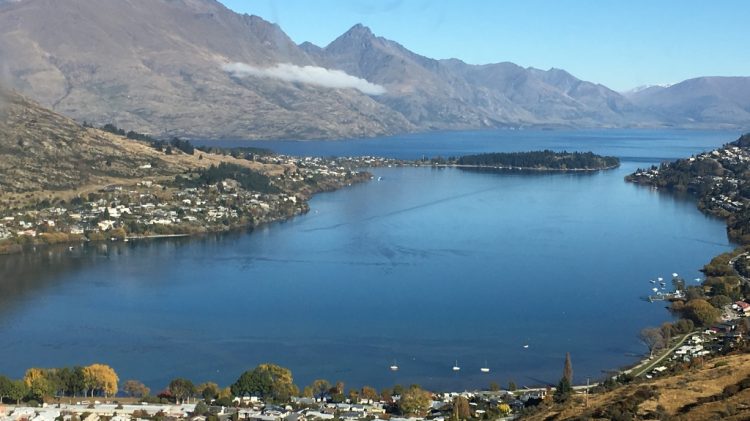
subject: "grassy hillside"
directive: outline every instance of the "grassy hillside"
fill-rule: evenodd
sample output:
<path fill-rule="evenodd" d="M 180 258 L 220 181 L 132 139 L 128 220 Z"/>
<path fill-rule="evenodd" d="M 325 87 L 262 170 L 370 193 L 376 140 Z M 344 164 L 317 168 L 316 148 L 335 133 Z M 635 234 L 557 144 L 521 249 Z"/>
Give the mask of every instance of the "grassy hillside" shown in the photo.
<path fill-rule="evenodd" d="M 702 363 L 697 363 L 687 370 L 672 376 L 636 382 L 605 393 L 590 395 L 588 408 L 585 404 L 585 397 L 579 394 L 565 404 L 546 407 L 534 414 L 522 418 L 526 420 L 650 420 L 745 420 L 750 419 L 750 354 L 743 353 L 718 358 Z"/>
<path fill-rule="evenodd" d="M 234 163 L 270 174 L 282 172 L 281 166 L 263 164 L 226 156 L 203 153 L 191 155 L 176 152 L 168 156 L 145 143 L 138 142 L 96 129 L 83 127 L 72 120 L 51 111 L 15 93 L 4 91 L 0 103 L 0 196 L 0 206 L 7 208 L 22 207 L 44 199 L 65 198 L 84 192 L 95 190 L 110 184 L 133 184 L 139 181 L 171 179 L 190 170 L 207 167 L 222 162 Z"/>

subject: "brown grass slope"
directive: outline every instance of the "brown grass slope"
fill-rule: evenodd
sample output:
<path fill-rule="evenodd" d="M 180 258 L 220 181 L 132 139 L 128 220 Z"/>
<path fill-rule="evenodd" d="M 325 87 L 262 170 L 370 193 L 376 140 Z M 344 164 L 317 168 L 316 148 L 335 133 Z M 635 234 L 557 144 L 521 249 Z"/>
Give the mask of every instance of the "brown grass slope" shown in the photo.
<path fill-rule="evenodd" d="M 570 402 L 562 406 L 556 405 L 523 419 L 528 420 L 603 420 L 607 419 L 672 420 L 750 420 L 750 354 L 740 354 L 716 358 L 705 363 L 702 367 L 694 368 L 679 374 L 641 383 L 627 385 L 606 393 L 591 395 L 588 408 L 584 408 L 583 397 L 578 395 Z M 618 418 L 614 415 L 624 412 L 623 409 L 636 413 L 634 418 Z"/>
<path fill-rule="evenodd" d="M 281 168 L 217 155 L 203 154 L 203 159 L 199 159 L 200 154 L 190 155 L 181 154 L 165 155 L 146 144 L 131 140 L 95 129 L 85 128 L 70 119 L 49 110 L 16 93 L 5 91 L 0 93 L 0 206 L 12 207 L 29 203 L 38 198 L 65 197 L 100 188 L 109 184 L 132 184 L 145 179 L 157 181 L 183 173 L 189 170 L 225 161 L 253 168 L 265 173 L 277 173 Z M 153 167 L 148 169 L 140 168 L 148 164 Z"/>

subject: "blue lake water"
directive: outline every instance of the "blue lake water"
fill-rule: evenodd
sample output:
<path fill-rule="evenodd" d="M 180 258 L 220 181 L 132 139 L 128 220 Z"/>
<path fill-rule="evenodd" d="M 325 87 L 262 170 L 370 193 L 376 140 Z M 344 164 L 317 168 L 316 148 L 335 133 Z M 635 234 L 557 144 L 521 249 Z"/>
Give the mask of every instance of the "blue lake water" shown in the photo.
<path fill-rule="evenodd" d="M 681 198 L 625 183 L 623 177 L 637 168 L 711 149 L 736 138 L 738 133 L 677 131 L 511 132 L 438 133 L 356 141 L 249 143 L 299 155 L 379 155 L 408 158 L 481 152 L 544 149 L 586 150 L 623 157 L 621 169 L 593 174 L 516 174 L 421 168 L 380 168 L 371 171 L 384 179 L 314 197 L 309 214 L 245 233 L 177 240 L 91 246 L 82 251 L 52 251 L 0 258 L 0 373 L 18 377 L 30 366 L 50 367 L 101 362 L 112 365 L 123 379 L 140 379 L 157 391 L 177 376 L 229 385 L 245 370 L 267 361 L 291 368 L 300 387 L 319 377 L 351 386 L 419 383 L 433 389 L 485 388 L 491 381 L 532 385 L 558 382 L 566 351 L 571 353 L 577 383 L 603 377 L 604 371 L 635 362 L 646 349 L 636 339 L 641 328 L 671 319 L 663 305 L 639 300 L 653 287 L 647 280 L 677 272 L 691 280 L 711 257 L 732 248 L 722 221 L 702 215 L 689 198 Z M 463 369 L 457 374 L 450 370 L 456 359 Z M 395 360 L 402 369 L 394 373 L 387 369 Z M 488 375 L 478 371 L 485 363 L 492 369 Z"/>

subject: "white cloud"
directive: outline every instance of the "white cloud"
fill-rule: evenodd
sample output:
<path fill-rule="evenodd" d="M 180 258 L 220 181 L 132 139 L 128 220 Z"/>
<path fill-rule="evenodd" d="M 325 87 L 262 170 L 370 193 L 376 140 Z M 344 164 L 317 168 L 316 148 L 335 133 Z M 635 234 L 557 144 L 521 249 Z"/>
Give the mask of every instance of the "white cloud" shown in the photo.
<path fill-rule="evenodd" d="M 277 64 L 273 67 L 261 68 L 237 62 L 223 65 L 222 69 L 235 77 L 260 77 L 276 79 L 291 82 L 296 82 L 337 89 L 345 89 L 349 88 L 356 89 L 367 95 L 380 95 L 387 91 L 383 86 L 371 83 L 364 79 L 358 78 L 339 70 L 332 70 L 315 66 L 301 66 L 285 63 Z"/>

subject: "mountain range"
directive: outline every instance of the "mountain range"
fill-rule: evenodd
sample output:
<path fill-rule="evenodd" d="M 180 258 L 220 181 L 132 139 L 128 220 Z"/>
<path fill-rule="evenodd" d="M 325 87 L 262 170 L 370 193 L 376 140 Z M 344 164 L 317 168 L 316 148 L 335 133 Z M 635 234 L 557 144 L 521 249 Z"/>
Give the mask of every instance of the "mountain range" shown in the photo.
<path fill-rule="evenodd" d="M 436 60 L 419 55 L 394 41 L 380 37 L 358 24 L 323 48 L 309 43 L 296 44 L 276 25 L 254 16 L 236 14 L 215 0 L 0 0 L 0 81 L 61 114 L 98 125 L 113 123 L 120 127 L 161 136 L 181 136 L 193 138 L 298 139 L 365 137 L 418 131 L 524 127 L 569 127 L 573 128 L 648 127 L 746 128 L 750 111 L 750 78 L 698 78 L 664 88 L 655 87 L 623 95 L 602 85 L 578 79 L 564 70 L 525 68 L 509 62 L 473 66 L 456 59 Z"/>

